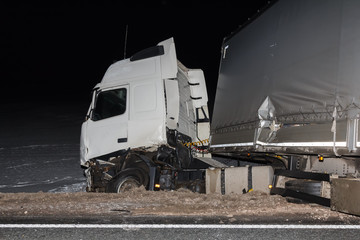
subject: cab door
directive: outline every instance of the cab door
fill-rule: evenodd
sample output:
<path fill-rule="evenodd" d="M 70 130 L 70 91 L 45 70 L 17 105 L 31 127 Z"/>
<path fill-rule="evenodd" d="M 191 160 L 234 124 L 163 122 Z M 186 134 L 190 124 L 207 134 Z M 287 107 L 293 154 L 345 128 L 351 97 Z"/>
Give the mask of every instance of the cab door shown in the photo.
<path fill-rule="evenodd" d="M 129 108 L 129 85 L 124 85 L 114 88 L 101 90 L 94 93 L 93 101 L 90 113 L 90 117 L 87 121 L 86 126 L 86 138 L 85 143 L 87 150 L 87 159 L 93 158 L 112 153 L 128 147 L 128 130 Z"/>

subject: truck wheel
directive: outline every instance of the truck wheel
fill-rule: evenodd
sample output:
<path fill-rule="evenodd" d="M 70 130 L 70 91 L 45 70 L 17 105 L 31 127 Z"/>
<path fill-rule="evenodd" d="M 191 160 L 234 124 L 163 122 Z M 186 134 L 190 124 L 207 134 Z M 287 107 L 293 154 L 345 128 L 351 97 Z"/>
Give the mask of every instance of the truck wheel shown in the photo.
<path fill-rule="evenodd" d="M 137 188 L 141 186 L 140 182 L 133 176 L 128 176 L 118 179 L 115 183 L 115 189 L 114 189 L 116 193 L 119 193 L 128 191 L 132 189 Z"/>
<path fill-rule="evenodd" d="M 146 187 L 148 183 L 148 179 L 146 175 L 139 169 L 127 169 L 120 173 L 117 177 L 113 182 L 109 183 L 107 190 L 107 192 L 119 193 L 131 190 L 132 189 L 137 188 L 143 185 Z"/>

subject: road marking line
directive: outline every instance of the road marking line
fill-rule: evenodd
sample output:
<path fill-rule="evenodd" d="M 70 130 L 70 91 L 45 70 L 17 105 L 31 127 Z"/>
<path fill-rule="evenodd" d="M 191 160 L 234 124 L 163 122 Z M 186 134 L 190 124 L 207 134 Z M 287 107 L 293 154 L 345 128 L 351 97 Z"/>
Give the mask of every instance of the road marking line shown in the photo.
<path fill-rule="evenodd" d="M 264 224 L 264 225 L 251 224 L 247 225 L 235 225 L 203 224 L 0 224 L 0 228 L 90 228 L 103 228 L 142 229 L 176 229 L 174 228 L 183 229 L 215 229 L 213 228 L 222 229 L 360 229 L 360 225 L 295 225 L 268 225 Z"/>

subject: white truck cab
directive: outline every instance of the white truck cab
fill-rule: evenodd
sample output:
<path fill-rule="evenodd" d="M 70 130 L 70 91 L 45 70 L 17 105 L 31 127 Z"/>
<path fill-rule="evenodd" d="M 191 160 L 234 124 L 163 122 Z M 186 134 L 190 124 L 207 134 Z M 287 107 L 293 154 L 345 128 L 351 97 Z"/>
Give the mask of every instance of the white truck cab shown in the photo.
<path fill-rule="evenodd" d="M 165 165 L 174 174 L 177 170 L 189 167 L 196 153 L 202 153 L 206 150 L 210 130 L 207 104 L 208 100 L 204 75 L 201 69 L 188 69 L 177 60 L 174 41 L 172 37 L 154 46 L 139 52 L 129 58 L 117 62 L 111 65 L 106 72 L 101 82 L 94 87 L 92 101 L 89 108 L 86 119 L 81 128 L 80 160 L 81 166 L 87 169 L 88 191 L 104 191 L 117 192 L 121 190 L 119 184 L 115 183 L 115 187 L 107 187 L 120 178 L 124 178 L 124 171 L 137 172 L 133 177 L 133 182 L 144 185 L 150 189 L 154 186 L 149 186 L 149 180 L 153 184 L 160 180 L 156 173 L 162 170 Z M 132 156 L 136 153 L 137 157 Z"/>

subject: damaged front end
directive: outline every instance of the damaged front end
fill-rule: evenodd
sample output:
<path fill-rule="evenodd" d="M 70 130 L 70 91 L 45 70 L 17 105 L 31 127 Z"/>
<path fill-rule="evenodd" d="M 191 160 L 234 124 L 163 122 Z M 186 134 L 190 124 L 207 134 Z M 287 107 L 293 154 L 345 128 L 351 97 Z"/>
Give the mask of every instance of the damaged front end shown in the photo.
<path fill-rule="evenodd" d="M 115 157 L 99 157 L 89 161 L 89 167 L 84 171 L 87 178 L 87 192 L 121 192 L 121 189 L 125 188 L 124 184 L 128 184 L 127 180 L 138 186 L 142 185 L 148 190 L 173 190 L 181 187 L 185 187 L 182 181 L 184 178 L 184 173 L 188 175 L 187 170 L 191 165 L 193 161 L 191 150 L 182 143 L 178 138 L 170 145 L 176 145 L 175 147 L 167 145 L 162 145 L 154 151 L 147 149 L 129 149 L 120 153 Z M 197 189 L 203 189 L 203 187 L 191 187 Z M 201 178 L 201 174 L 198 174 L 199 178 Z"/>
<path fill-rule="evenodd" d="M 148 189 L 150 171 L 154 172 L 156 169 L 155 163 L 152 161 L 154 153 L 145 153 L 144 151 L 136 150 L 129 150 L 121 152 L 118 156 L 108 158 L 107 160 L 103 160 L 104 156 L 93 159 L 89 161 L 89 168 L 85 170 L 85 174 L 87 178 L 87 192 L 117 192 L 116 186 L 113 186 L 117 180 L 121 178 L 132 178 L 137 182 L 139 186 L 143 185 Z"/>

